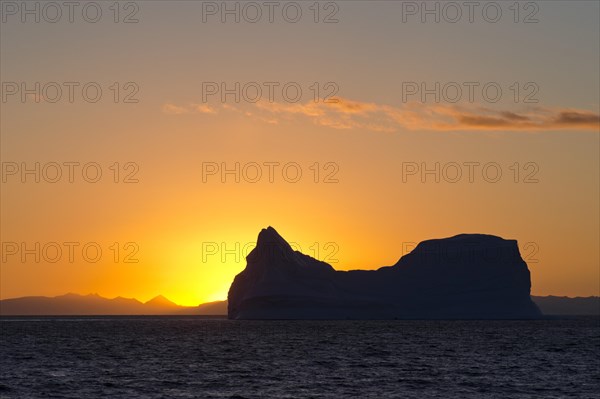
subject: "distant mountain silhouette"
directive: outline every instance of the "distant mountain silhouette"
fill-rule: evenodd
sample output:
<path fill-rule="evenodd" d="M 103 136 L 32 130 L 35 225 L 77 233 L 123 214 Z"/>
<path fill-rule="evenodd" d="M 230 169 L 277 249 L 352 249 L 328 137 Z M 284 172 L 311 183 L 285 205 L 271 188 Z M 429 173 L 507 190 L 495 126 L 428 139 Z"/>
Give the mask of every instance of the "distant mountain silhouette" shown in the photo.
<path fill-rule="evenodd" d="M 152 309 L 158 311 L 163 312 L 163 311 L 167 313 L 176 309 L 180 309 L 182 307 L 167 299 L 163 295 L 159 295 L 144 303 L 144 307 Z"/>
<path fill-rule="evenodd" d="M 586 297 L 576 297 L 574 298 L 562 296 L 531 296 L 532 301 L 538 306 L 543 315 L 556 316 L 561 316 L 565 315 L 572 316 L 600 316 L 600 297 L 596 296 Z M 194 314 L 211 315 L 227 315 L 228 300 L 211 302 L 199 305 L 199 313 Z"/>
<path fill-rule="evenodd" d="M 596 296 L 584 297 L 576 297 L 574 298 L 562 296 L 531 296 L 532 301 L 538 306 L 543 315 L 556 316 L 568 315 L 569 316 L 600 316 L 600 297 Z M 198 309 L 200 309 L 198 314 L 209 315 L 227 315 L 228 300 L 211 302 L 199 305 Z"/>
<path fill-rule="evenodd" d="M 227 314 L 226 305 L 222 302 L 216 302 L 204 304 L 196 307 L 190 307 L 180 306 L 160 295 L 144 303 L 134 299 L 118 297 L 113 299 L 104 298 L 96 294 L 84 295 L 70 294 L 60 296 L 50 297 L 34 296 L 10 299 L 0 300 L 0 315 L 4 316 L 21 315 L 102 315 L 223 315 Z"/>
<path fill-rule="evenodd" d="M 219 315 L 223 316 L 227 315 L 227 300 L 223 301 L 216 301 L 202 304 L 197 307 L 197 313 L 193 314 L 208 315 L 212 315 L 216 316 Z"/>
<path fill-rule="evenodd" d="M 530 273 L 519 253 L 516 241 L 484 234 L 464 234 L 448 238 L 421 242 L 412 252 L 402 257 L 395 265 L 373 270 L 335 271 L 330 265 L 295 250 L 270 226 L 259 233 L 256 247 L 247 257 L 247 266 L 234 280 L 228 293 L 228 317 L 232 319 L 478 319 L 537 318 L 542 314 L 530 298 Z"/>
<path fill-rule="evenodd" d="M 589 315 L 600 316 L 600 297 L 596 296 L 590 297 L 574 297 L 576 298 L 553 296 L 532 296 L 532 300 L 536 303 L 542 312 L 546 315 Z"/>
<path fill-rule="evenodd" d="M 133 308 L 118 308 L 103 306 L 95 309 L 95 314 L 90 308 L 80 304 L 76 307 L 68 300 L 69 306 L 62 307 L 60 303 L 50 304 L 42 302 L 53 301 L 58 297 L 51 298 L 45 297 L 24 297 L 20 298 L 10 299 L 0 301 L 0 316 L 23 315 L 139 315 L 147 314 L 160 315 L 188 315 L 221 316 L 227 315 L 228 309 L 228 301 L 216 301 L 202 304 L 196 307 L 187 307 L 176 305 L 168 309 L 163 307 L 155 312 L 149 313 L 147 306 L 140 310 L 139 305 L 133 305 Z M 532 301 L 537 305 L 544 315 L 568 315 L 572 316 L 579 315 L 591 315 L 600 316 L 600 297 L 578 297 L 574 298 L 553 296 L 531 296 Z M 131 303 L 144 304 L 134 299 L 116 298 L 112 300 L 93 295 L 107 301 L 112 301 L 116 303 Z M 86 296 L 67 294 L 74 301 L 86 301 Z"/>

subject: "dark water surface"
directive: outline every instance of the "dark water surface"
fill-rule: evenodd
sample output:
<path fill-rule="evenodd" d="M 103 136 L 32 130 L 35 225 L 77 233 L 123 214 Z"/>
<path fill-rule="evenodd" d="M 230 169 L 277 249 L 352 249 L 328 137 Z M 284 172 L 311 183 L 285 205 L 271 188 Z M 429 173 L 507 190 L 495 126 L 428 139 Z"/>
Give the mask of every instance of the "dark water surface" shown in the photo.
<path fill-rule="evenodd" d="M 600 320 L 596 318 L 580 318 L 568 320 L 521 321 L 238 321 L 190 317 L 116 317 L 10 318 L 0 318 L 0 398 L 13 398 L 270 398 L 600 398 Z"/>

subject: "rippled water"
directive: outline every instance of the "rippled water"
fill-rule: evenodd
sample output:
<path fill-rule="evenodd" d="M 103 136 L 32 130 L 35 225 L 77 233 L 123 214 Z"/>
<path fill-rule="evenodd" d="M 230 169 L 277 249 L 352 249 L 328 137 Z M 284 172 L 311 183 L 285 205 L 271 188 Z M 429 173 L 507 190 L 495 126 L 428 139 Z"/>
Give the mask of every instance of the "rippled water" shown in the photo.
<path fill-rule="evenodd" d="M 1 318 L 0 377 L 0 398 L 62 397 L 151 398 L 425 398 L 597 398 L 600 391 L 600 321 L 597 317 L 566 320 L 520 321 L 236 321 L 202 318 L 142 317 L 97 317 L 91 318 Z"/>

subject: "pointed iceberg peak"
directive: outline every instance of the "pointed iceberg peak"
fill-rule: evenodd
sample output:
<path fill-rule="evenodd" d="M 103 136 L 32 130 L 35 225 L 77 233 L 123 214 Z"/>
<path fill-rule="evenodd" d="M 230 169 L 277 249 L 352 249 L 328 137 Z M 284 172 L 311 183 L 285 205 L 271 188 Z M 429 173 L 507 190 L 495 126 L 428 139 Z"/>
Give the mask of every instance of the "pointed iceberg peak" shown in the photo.
<path fill-rule="evenodd" d="M 287 242 L 273 227 L 270 226 L 265 229 L 261 230 L 258 236 L 256 247 L 260 249 L 277 247 L 288 250 L 293 251 L 291 247 Z"/>
<path fill-rule="evenodd" d="M 260 267 L 261 268 L 268 264 L 278 264 L 285 263 L 296 258 L 295 250 L 290 245 L 273 227 L 270 226 L 261 230 L 256 241 L 256 247 L 248 254 L 247 259 L 252 268 Z"/>

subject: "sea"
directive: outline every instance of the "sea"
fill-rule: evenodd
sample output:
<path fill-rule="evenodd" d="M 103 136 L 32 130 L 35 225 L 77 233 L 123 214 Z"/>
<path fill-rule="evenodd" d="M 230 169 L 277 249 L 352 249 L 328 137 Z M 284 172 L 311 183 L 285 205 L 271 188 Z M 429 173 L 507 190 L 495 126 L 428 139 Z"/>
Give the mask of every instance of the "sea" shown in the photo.
<path fill-rule="evenodd" d="M 0 317 L 0 398 L 227 398 L 231 399 L 310 398 L 413 398 L 417 399 L 438 398 L 600 398 L 600 319 L 596 317 L 523 321 L 236 321 L 218 317 Z"/>

